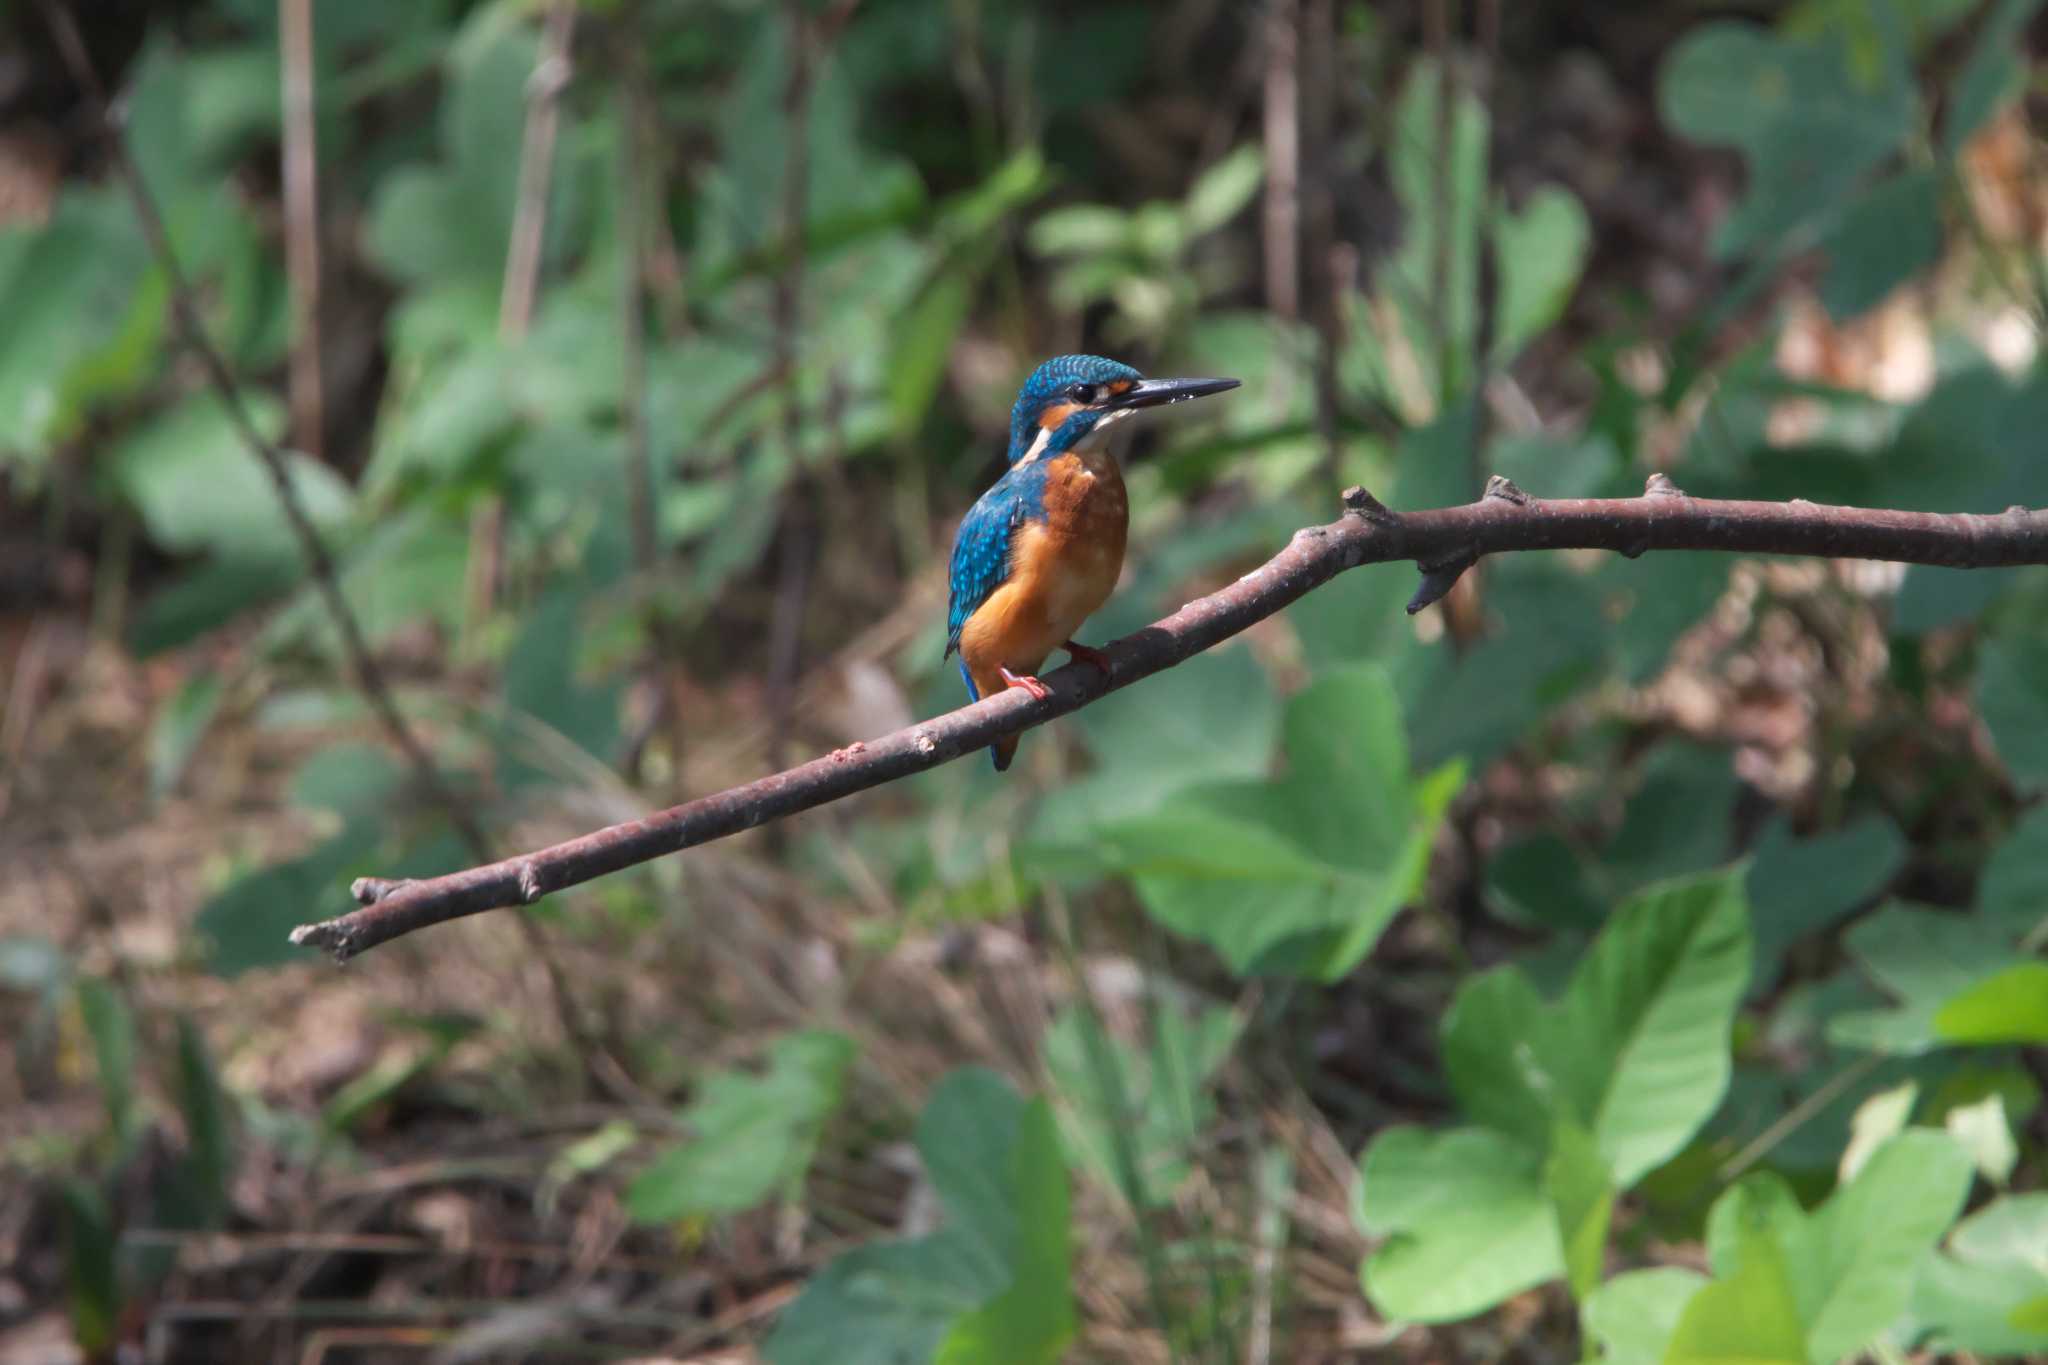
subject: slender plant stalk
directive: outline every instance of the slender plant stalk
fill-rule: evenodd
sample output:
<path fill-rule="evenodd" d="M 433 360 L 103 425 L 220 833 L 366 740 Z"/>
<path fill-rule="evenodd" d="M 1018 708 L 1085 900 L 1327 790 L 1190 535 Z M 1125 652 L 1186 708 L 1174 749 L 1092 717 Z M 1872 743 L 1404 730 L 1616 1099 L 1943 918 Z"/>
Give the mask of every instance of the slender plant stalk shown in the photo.
<path fill-rule="evenodd" d="M 284 201 L 286 260 L 293 314 L 289 390 L 293 443 L 318 459 L 324 446 L 324 398 L 322 373 L 321 274 L 317 181 L 317 144 L 313 80 L 313 0 L 279 0 Z"/>

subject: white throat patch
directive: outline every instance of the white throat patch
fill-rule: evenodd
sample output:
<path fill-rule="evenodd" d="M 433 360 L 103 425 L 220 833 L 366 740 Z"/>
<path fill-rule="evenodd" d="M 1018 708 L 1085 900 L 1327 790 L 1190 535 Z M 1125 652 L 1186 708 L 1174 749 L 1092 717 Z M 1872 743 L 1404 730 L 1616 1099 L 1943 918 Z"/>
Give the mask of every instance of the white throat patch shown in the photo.
<path fill-rule="evenodd" d="M 1103 414 L 1089 431 L 1070 449 L 1073 453 L 1085 456 L 1098 453 L 1104 448 L 1109 431 L 1118 423 L 1135 414 L 1136 408 L 1119 408 Z M 1041 427 L 1029 449 L 1017 462 L 1018 467 L 1032 463 L 1044 454 L 1055 429 Z"/>

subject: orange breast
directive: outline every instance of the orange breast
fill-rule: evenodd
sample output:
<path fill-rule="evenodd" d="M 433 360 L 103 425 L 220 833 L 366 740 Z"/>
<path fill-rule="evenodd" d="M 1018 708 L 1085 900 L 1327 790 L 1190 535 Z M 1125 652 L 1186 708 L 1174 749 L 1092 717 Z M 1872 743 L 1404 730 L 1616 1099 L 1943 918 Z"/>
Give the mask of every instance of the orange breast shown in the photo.
<path fill-rule="evenodd" d="M 1126 542 L 1128 513 L 1127 494 L 1115 462 L 1102 454 L 1086 456 L 1068 453 L 1048 463 L 1044 496 L 1045 520 L 1020 526 L 1012 551 L 1010 576 L 961 630 L 961 652 L 980 685 L 983 672 L 994 675 L 997 666 L 1032 673 L 1107 600 L 1120 573 Z"/>

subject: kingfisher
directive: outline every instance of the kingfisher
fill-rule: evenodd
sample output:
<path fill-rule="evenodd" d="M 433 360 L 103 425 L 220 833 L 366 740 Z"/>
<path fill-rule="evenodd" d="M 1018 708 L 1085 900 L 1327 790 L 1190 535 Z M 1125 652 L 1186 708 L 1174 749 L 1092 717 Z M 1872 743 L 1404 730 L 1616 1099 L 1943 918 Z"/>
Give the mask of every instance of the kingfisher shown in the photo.
<path fill-rule="evenodd" d="M 1107 673 L 1106 657 L 1072 637 L 1109 596 L 1120 574 L 1126 543 L 1129 501 L 1118 464 L 1106 447 L 1112 428 L 1141 409 L 1222 392 L 1239 386 L 1237 378 L 1148 379 L 1131 366 L 1093 355 L 1065 355 L 1046 360 L 1027 379 L 1012 409 L 1006 472 L 977 500 L 960 525 L 952 553 L 946 658 L 957 652 L 970 701 L 1016 686 L 1043 700 L 1050 691 L 1035 674 L 1055 647 Z M 1010 734 L 989 748 L 997 772 L 1008 768 L 1020 738 Z"/>

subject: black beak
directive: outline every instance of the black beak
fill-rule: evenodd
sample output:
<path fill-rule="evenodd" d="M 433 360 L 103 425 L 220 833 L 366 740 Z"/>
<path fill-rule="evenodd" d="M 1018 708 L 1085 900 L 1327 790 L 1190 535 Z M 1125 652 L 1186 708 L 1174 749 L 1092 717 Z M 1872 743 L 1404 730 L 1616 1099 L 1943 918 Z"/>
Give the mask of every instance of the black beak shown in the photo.
<path fill-rule="evenodd" d="M 1226 391 L 1240 386 L 1241 381 L 1232 378 L 1141 379 L 1130 389 L 1110 400 L 1106 407 L 1113 410 L 1117 408 L 1139 408 L 1170 404 Z"/>

